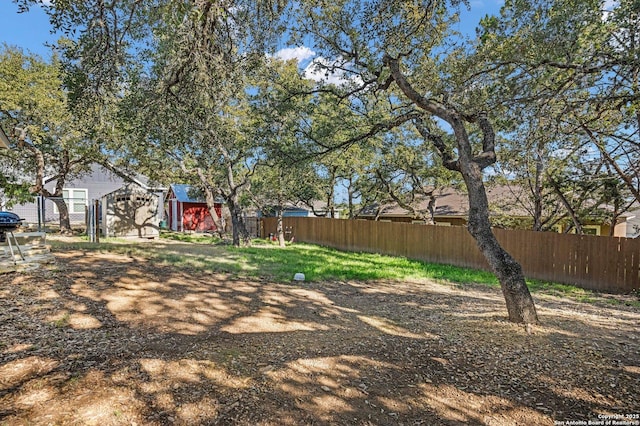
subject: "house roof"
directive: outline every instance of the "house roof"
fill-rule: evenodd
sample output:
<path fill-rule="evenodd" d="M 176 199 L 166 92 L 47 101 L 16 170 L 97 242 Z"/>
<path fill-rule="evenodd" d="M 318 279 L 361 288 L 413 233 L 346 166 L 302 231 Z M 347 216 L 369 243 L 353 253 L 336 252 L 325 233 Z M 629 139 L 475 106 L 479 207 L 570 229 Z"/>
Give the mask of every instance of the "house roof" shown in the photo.
<path fill-rule="evenodd" d="M 469 206 L 468 194 L 455 188 L 448 187 L 436 190 L 435 199 L 436 197 L 434 217 L 468 217 Z M 492 212 L 497 213 L 508 214 L 514 216 L 527 216 L 528 212 L 522 207 L 518 200 L 523 194 L 521 189 L 507 186 L 494 186 L 486 189 L 489 202 Z M 381 206 L 380 217 L 414 217 L 413 213 L 408 210 L 401 207 L 395 203 Z M 375 216 L 380 206 L 378 205 L 372 205 L 364 208 L 360 216 Z M 416 206 L 416 210 L 428 214 L 428 208 L 429 200 L 425 197 L 418 202 Z"/>
<path fill-rule="evenodd" d="M 194 203 L 206 203 L 205 197 L 202 191 L 198 188 L 188 184 L 170 184 L 170 191 L 167 195 L 167 199 L 174 198 L 179 202 Z M 223 203 L 223 199 L 215 199 L 216 203 Z M 173 197 L 170 196 L 173 194 Z"/>
<path fill-rule="evenodd" d="M 529 196 L 524 188 L 516 185 L 495 185 L 486 187 L 487 196 L 491 215 L 496 216 L 502 215 L 513 217 L 530 217 L 534 206 L 530 206 Z M 434 217 L 467 217 L 469 210 L 468 194 L 455 188 L 443 188 L 436 190 L 436 205 Z M 399 206 L 395 202 L 381 207 L 379 217 L 415 217 L 412 212 Z M 379 205 L 366 206 L 360 215 L 364 217 L 376 216 Z M 424 198 L 417 203 L 416 210 L 428 216 L 428 199 Z M 619 216 L 622 219 L 632 219 L 637 213 L 633 208 Z M 610 210 L 611 206 L 604 205 L 603 209 Z"/>
<path fill-rule="evenodd" d="M 4 148 L 5 149 L 9 149 L 9 145 L 10 143 L 8 137 L 0 125 L 0 149 Z"/>
<path fill-rule="evenodd" d="M 315 209 L 318 212 L 323 212 L 327 211 L 328 207 L 326 201 L 318 200 L 312 200 L 307 203 L 301 201 L 293 202 L 288 202 L 284 205 L 285 210 L 290 210 L 311 211 Z"/>
<path fill-rule="evenodd" d="M 135 171 L 125 170 L 117 166 L 110 162 L 105 162 L 107 163 L 101 164 L 102 167 L 123 179 L 126 182 L 130 182 L 136 184 L 142 188 L 147 191 L 162 192 L 166 191 L 167 188 L 152 181 L 146 176 L 136 172 Z"/>
<path fill-rule="evenodd" d="M 167 188 L 150 181 L 150 179 L 143 175 L 135 172 L 130 172 L 122 169 L 109 162 L 103 163 L 93 162 L 90 169 L 86 174 L 86 176 L 92 176 L 96 174 L 107 174 L 112 176 L 116 176 L 121 179 L 126 183 L 128 182 L 133 183 L 139 186 L 143 189 L 150 192 L 164 192 Z M 57 176 L 55 175 L 43 177 L 43 184 L 47 184 L 56 180 Z M 91 179 L 84 177 L 80 178 L 84 180 Z"/>

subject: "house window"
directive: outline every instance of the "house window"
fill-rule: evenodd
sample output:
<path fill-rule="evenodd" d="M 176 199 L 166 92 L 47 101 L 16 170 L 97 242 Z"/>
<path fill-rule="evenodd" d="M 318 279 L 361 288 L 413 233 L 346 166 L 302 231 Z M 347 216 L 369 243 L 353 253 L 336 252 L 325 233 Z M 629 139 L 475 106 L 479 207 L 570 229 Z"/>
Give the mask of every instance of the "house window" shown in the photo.
<path fill-rule="evenodd" d="M 68 207 L 70 214 L 77 213 L 85 214 L 86 205 L 88 206 L 88 189 L 63 189 L 63 198 Z M 54 203 L 54 211 L 57 215 L 59 212 L 56 205 Z"/>
<path fill-rule="evenodd" d="M 593 235 L 600 236 L 601 234 L 601 226 L 599 225 L 584 225 L 582 226 L 583 234 L 586 235 Z M 574 227 L 571 231 L 572 235 L 576 233 L 576 229 Z"/>
<path fill-rule="evenodd" d="M 588 226 L 583 226 L 583 233 L 587 235 L 601 235 L 601 227 L 598 225 L 586 225 Z"/>

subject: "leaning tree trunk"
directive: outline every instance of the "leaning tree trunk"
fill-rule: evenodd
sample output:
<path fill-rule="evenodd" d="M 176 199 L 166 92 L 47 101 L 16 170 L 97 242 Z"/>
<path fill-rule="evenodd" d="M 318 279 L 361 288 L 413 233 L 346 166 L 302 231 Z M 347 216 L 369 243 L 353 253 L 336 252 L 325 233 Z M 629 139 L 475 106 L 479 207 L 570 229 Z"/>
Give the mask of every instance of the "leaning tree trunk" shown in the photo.
<path fill-rule="evenodd" d="M 216 228 L 216 231 L 221 239 L 223 239 L 225 231 L 223 222 L 222 218 L 218 214 L 215 204 L 216 197 L 214 193 L 210 188 L 205 186 L 205 191 L 204 189 L 206 203 L 212 219 Z"/>
<path fill-rule="evenodd" d="M 535 180 L 533 189 L 534 211 L 534 218 L 533 231 L 542 231 L 543 198 L 542 193 L 542 179 L 544 171 L 544 162 L 540 153 L 540 149 L 539 148 L 535 155 Z"/>
<path fill-rule="evenodd" d="M 223 219 L 219 216 L 215 207 L 217 191 L 209 185 L 209 180 L 206 175 L 202 169 L 198 167 L 196 169 L 205 197 L 205 202 L 206 200 L 208 210 L 216 228 L 216 231 L 221 239 L 223 239 L 225 231 L 224 226 Z"/>
<path fill-rule="evenodd" d="M 469 210 L 468 230 L 477 243 L 479 249 L 487 261 L 490 267 L 500 282 L 510 321 L 530 325 L 538 322 L 537 312 L 531 295 L 527 286 L 521 266 L 500 244 L 492 231 L 489 216 L 489 206 L 482 174 L 482 170 L 496 161 L 495 146 L 495 135 L 492 127 L 484 114 L 476 117 L 476 121 L 483 134 L 482 152 L 474 155 L 466 128 L 460 116 L 453 113 L 449 118 L 455 134 L 458 151 L 457 169 L 462 175 L 468 190 Z"/>
<path fill-rule="evenodd" d="M 468 190 L 469 206 L 469 214 L 468 231 L 476 241 L 479 249 L 489 264 L 500 283 L 503 295 L 505 299 L 509 320 L 516 323 L 533 324 L 538 322 L 536 309 L 525 280 L 521 266 L 499 243 L 492 231 L 488 215 L 488 202 L 481 171 L 475 164 L 471 162 L 470 167 L 462 167 L 462 173 Z"/>
<path fill-rule="evenodd" d="M 64 199 L 60 198 L 53 198 L 52 200 L 55 204 L 59 212 L 59 216 L 60 234 L 71 234 L 72 232 L 70 221 L 69 212 L 68 207 Z"/>
<path fill-rule="evenodd" d="M 431 116 L 437 117 L 445 121 L 452 127 L 457 145 L 457 159 L 451 148 L 439 134 L 435 134 L 417 118 L 415 122 L 417 130 L 426 138 L 431 140 L 441 157 L 446 168 L 461 173 L 468 189 L 469 199 L 469 222 L 468 229 L 499 281 L 505 298 L 510 322 L 529 324 L 538 322 L 537 314 L 534 303 L 525 281 L 522 269 L 518 262 L 503 249 L 492 232 L 489 217 L 488 202 L 481 171 L 496 162 L 495 143 L 495 133 L 485 113 L 475 114 L 462 114 L 455 107 L 427 97 L 416 91 L 401 71 L 399 59 L 385 55 L 384 61 L 391 72 L 391 77 L 403 93 L 421 109 Z M 465 126 L 465 122 L 478 124 L 483 136 L 481 152 L 475 154 Z"/>

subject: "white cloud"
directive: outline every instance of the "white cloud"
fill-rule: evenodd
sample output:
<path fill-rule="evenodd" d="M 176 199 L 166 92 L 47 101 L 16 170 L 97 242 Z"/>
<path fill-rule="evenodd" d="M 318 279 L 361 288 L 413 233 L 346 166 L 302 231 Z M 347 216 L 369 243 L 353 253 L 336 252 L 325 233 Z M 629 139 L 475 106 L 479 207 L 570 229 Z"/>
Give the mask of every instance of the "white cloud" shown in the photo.
<path fill-rule="evenodd" d="M 602 19 L 603 21 L 607 21 L 612 13 L 616 8 L 620 6 L 619 1 L 620 0 L 605 0 L 602 7 Z"/>
<path fill-rule="evenodd" d="M 339 86 L 348 84 L 361 82 L 361 78 L 358 76 L 350 76 L 347 72 L 342 69 L 333 68 L 337 65 L 346 66 L 340 59 L 338 60 L 331 61 L 323 57 L 317 57 L 310 63 L 306 67 L 303 72 L 303 76 L 308 79 L 318 82 L 323 82 L 327 84 L 333 84 Z"/>
<path fill-rule="evenodd" d="M 355 83 L 362 83 L 361 77 L 351 75 L 342 68 L 348 68 L 349 64 L 341 58 L 334 60 L 330 60 L 321 56 L 316 56 L 316 52 L 305 46 L 282 48 L 272 56 L 287 61 L 295 58 L 302 72 L 303 77 L 319 83 L 332 84 L 339 86 Z"/>
<path fill-rule="evenodd" d="M 52 4 L 52 0 L 40 0 L 40 4 L 44 6 L 51 6 Z"/>
<path fill-rule="evenodd" d="M 315 56 L 317 54 L 312 50 L 304 45 L 299 47 L 291 48 L 285 48 L 280 50 L 276 52 L 274 56 L 280 59 L 285 60 L 296 59 L 298 63 L 300 63 Z"/>

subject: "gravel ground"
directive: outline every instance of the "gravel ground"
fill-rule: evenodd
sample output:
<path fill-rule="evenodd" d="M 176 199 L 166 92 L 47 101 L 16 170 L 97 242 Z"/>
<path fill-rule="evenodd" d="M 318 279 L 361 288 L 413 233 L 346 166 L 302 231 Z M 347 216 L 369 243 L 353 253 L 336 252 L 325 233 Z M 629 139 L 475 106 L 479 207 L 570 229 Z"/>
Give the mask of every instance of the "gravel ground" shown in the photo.
<path fill-rule="evenodd" d="M 481 286 L 449 285 L 427 281 L 405 282 L 303 282 L 279 283 L 158 264 L 139 257 L 56 248 L 56 267 L 27 273 L 0 275 L 0 425 L 53 424 L 104 425 L 298 425 L 302 424 L 335 425 L 550 425 L 593 420 L 607 416 L 627 416 L 628 424 L 640 424 L 640 347 L 639 332 L 640 308 L 624 305 L 625 298 L 600 297 L 588 304 L 548 295 L 535 295 L 541 323 L 530 335 L 521 327 L 507 322 L 501 291 Z"/>

